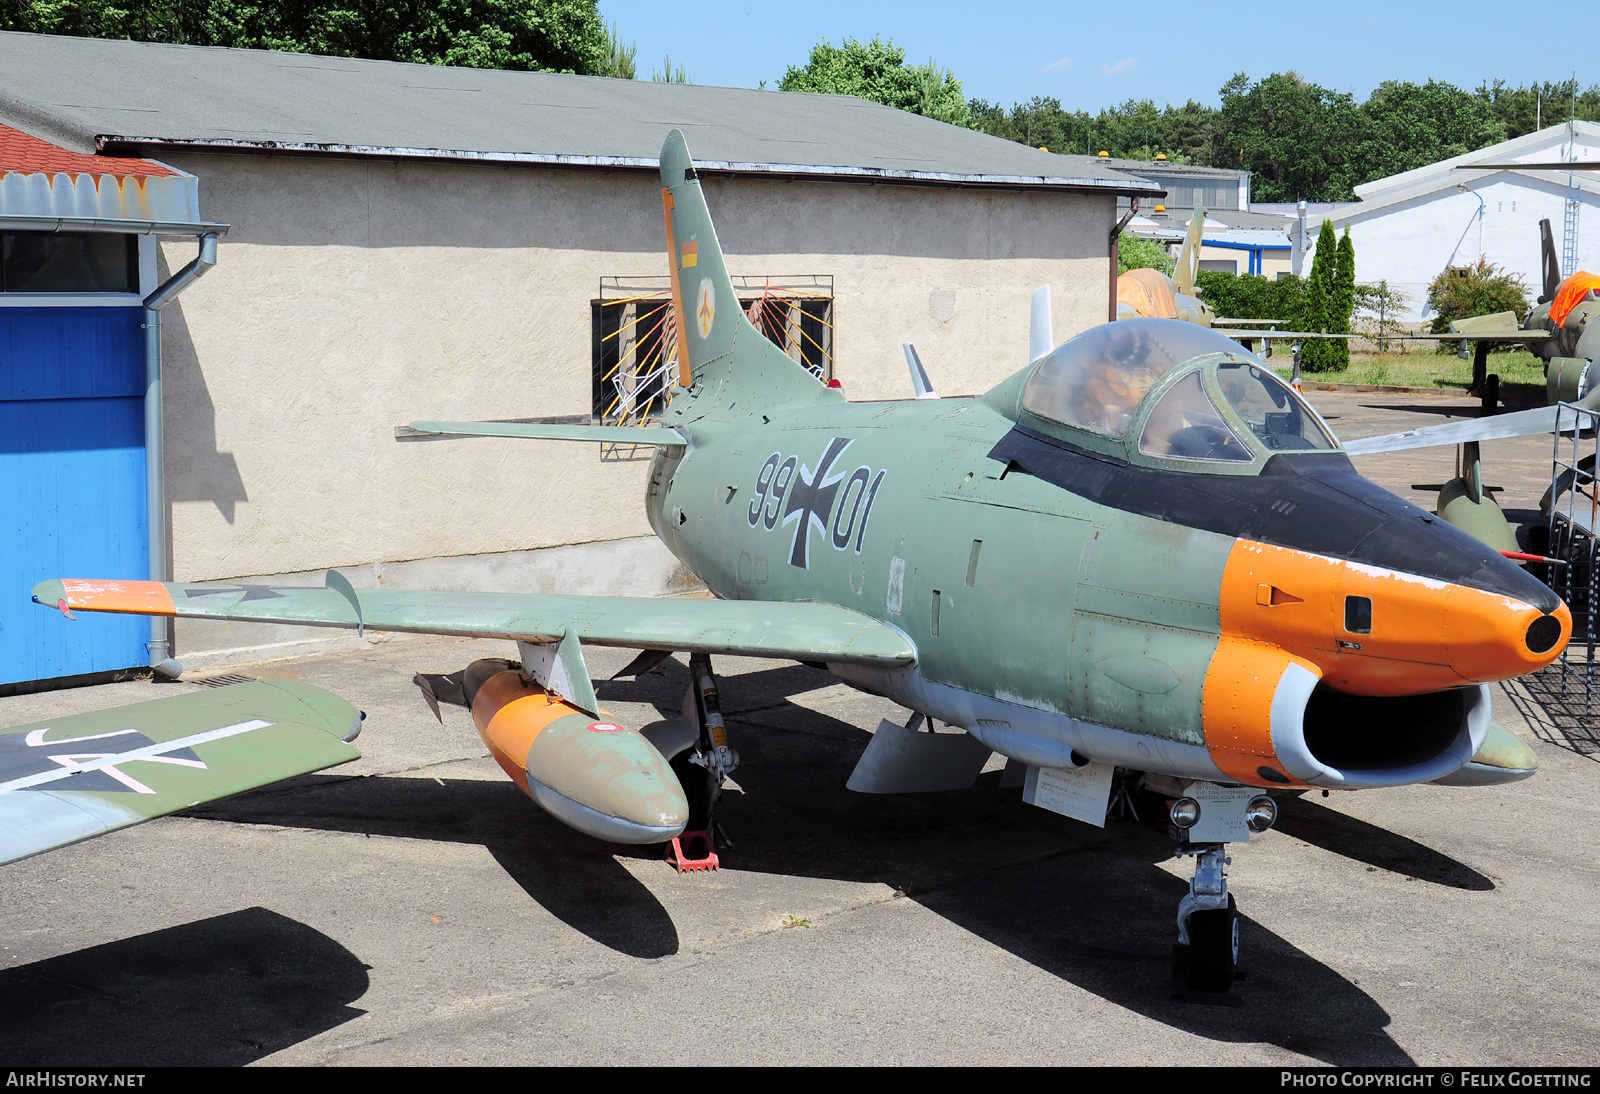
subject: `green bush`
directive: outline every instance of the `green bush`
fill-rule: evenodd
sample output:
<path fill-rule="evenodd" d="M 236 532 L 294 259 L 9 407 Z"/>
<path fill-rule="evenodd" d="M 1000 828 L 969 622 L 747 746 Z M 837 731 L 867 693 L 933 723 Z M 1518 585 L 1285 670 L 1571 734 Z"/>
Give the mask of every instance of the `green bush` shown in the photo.
<path fill-rule="evenodd" d="M 1224 272 L 1200 271 L 1197 277 L 1197 292 L 1221 317 L 1266 320 L 1281 320 L 1293 326 L 1300 325 L 1304 305 L 1305 281 L 1298 277 L 1290 276 L 1275 280 L 1253 275 L 1237 275 Z"/>
<path fill-rule="evenodd" d="M 1170 276 L 1174 269 L 1174 262 L 1164 246 L 1154 241 L 1142 239 L 1125 232 L 1118 237 L 1119 275 L 1132 269 L 1151 268 Z"/>
<path fill-rule="evenodd" d="M 1474 266 L 1447 268 L 1431 282 L 1428 289 L 1427 306 L 1436 313 L 1430 328 L 1435 333 L 1446 333 L 1454 320 L 1507 311 L 1514 311 L 1520 324 L 1529 310 L 1528 288 L 1519 275 L 1511 273 L 1481 256 Z M 1459 343 L 1440 342 L 1440 352 L 1455 352 Z"/>

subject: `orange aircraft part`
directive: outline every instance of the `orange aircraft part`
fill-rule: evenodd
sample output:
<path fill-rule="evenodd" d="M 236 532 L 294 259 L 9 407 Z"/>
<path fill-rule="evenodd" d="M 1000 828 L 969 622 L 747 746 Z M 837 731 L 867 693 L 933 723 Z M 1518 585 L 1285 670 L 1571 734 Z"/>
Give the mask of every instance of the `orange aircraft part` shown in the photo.
<path fill-rule="evenodd" d="M 1551 303 L 1550 318 L 1557 328 L 1561 327 L 1568 316 L 1578 303 L 1592 290 L 1600 290 L 1600 276 L 1586 271 L 1577 271 L 1561 282 Z"/>
<path fill-rule="evenodd" d="M 1285 673 L 1291 665 L 1298 665 L 1314 676 L 1320 674 L 1315 665 L 1264 642 L 1224 635 L 1208 667 L 1202 695 L 1202 719 L 1206 747 L 1215 765 L 1227 775 L 1245 785 L 1282 787 L 1306 785 L 1288 775 L 1277 755 L 1271 734 L 1273 703 Z M 1264 781 L 1260 772 L 1263 766 L 1277 772 L 1281 778 Z"/>
<path fill-rule="evenodd" d="M 672 218 L 675 202 L 669 190 L 663 186 L 662 195 L 666 232 L 672 302 L 671 306 L 676 332 L 676 345 L 678 357 L 679 386 L 685 389 L 692 387 L 692 375 L 687 342 L 687 328 L 683 320 L 683 312 L 679 270 L 681 259 L 676 245 Z"/>
<path fill-rule="evenodd" d="M 170 594 L 162 583 L 150 581 L 133 581 L 66 579 L 62 581 L 68 607 L 89 611 L 113 613 L 174 616 L 176 609 Z"/>
<path fill-rule="evenodd" d="M 526 764 L 530 747 L 539 733 L 558 719 L 575 714 L 588 715 L 534 683 L 527 682 L 519 672 L 508 670 L 497 673 L 482 684 L 473 700 L 472 715 L 481 737 L 496 761 L 513 781 L 528 794 Z"/>
<path fill-rule="evenodd" d="M 1131 306 L 1139 316 L 1150 318 L 1177 318 L 1177 308 L 1170 279 L 1155 269 L 1142 268 L 1128 271 L 1117 278 L 1117 298 L 1119 303 Z"/>
<path fill-rule="evenodd" d="M 1562 628 L 1556 644 L 1537 654 L 1527 644 L 1528 627 L 1544 615 L 1537 608 L 1512 598 L 1464 586 L 1340 560 L 1240 538 L 1235 542 L 1224 570 L 1219 603 L 1222 635 L 1269 643 L 1316 666 L 1326 683 L 1346 693 L 1373 696 L 1397 696 L 1512 678 L 1540 669 L 1558 657 L 1571 634 L 1571 614 L 1563 603 L 1552 614 Z M 1370 634 L 1346 631 L 1346 597 L 1371 599 Z"/>

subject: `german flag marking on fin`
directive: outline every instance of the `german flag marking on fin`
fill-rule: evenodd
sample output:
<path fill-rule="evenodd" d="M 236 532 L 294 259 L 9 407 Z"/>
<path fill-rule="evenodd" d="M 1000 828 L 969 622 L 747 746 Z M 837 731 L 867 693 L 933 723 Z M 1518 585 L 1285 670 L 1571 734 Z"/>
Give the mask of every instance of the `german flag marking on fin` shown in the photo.
<path fill-rule="evenodd" d="M 698 245 L 696 241 L 689 241 L 682 244 L 681 255 L 681 268 L 693 267 L 697 265 L 698 257 Z"/>

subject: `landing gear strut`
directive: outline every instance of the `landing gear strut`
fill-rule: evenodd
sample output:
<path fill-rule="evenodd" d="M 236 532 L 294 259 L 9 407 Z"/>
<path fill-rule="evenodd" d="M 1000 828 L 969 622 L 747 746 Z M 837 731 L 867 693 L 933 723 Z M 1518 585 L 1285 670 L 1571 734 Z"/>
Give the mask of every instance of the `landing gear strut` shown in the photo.
<path fill-rule="evenodd" d="M 1182 844 L 1177 854 L 1195 856 L 1195 871 L 1188 893 L 1181 899 L 1177 915 L 1178 941 L 1173 954 L 1173 995 L 1191 1002 L 1236 1006 L 1242 1001 L 1231 992 L 1235 980 L 1244 978 L 1237 968 L 1238 950 L 1238 924 L 1235 901 L 1227 889 L 1225 868 L 1231 862 L 1222 843 Z"/>
<path fill-rule="evenodd" d="M 708 654 L 696 653 L 690 656 L 691 693 L 698 726 L 696 746 L 672 759 L 672 767 L 684 789 L 689 802 L 689 818 L 683 835 L 672 839 L 665 857 L 680 873 L 715 870 L 721 865 L 717 853 L 718 841 L 725 847 L 732 846 L 715 819 L 715 809 L 725 782 L 739 763 L 738 753 L 728 746 L 715 677 Z"/>

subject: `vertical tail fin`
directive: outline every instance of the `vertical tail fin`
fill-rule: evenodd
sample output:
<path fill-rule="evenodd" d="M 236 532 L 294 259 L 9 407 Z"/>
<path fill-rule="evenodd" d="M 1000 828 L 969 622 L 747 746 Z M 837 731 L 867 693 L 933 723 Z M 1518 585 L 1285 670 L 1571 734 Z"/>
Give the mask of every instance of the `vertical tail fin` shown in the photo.
<path fill-rule="evenodd" d="M 1553 300 L 1559 288 L 1562 277 L 1559 260 L 1556 254 L 1550 220 L 1543 218 L 1540 222 L 1541 245 L 1542 293 L 1536 302 L 1545 303 Z"/>
<path fill-rule="evenodd" d="M 681 132 L 675 129 L 668 135 L 661 152 L 660 167 L 673 297 L 677 310 L 678 385 L 730 409 L 735 405 L 752 413 L 771 405 L 841 399 L 843 395 L 822 385 L 816 377 L 761 334 L 745 315 L 733 287 L 694 165 Z"/>
<path fill-rule="evenodd" d="M 1206 210 L 1198 204 L 1193 211 L 1185 241 L 1176 262 L 1173 276 L 1175 291 L 1187 295 L 1194 295 L 1203 237 Z"/>

